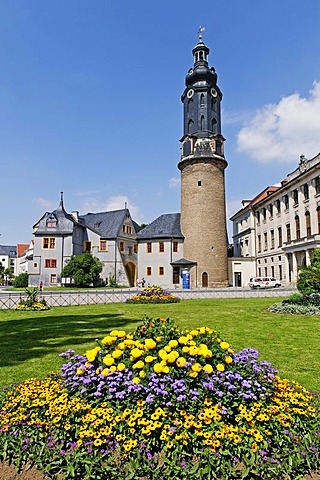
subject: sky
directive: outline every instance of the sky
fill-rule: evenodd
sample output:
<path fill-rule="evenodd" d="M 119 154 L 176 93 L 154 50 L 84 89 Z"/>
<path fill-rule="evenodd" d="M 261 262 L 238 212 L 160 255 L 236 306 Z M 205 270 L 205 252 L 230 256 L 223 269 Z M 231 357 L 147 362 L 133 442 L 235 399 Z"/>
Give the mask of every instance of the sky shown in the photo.
<path fill-rule="evenodd" d="M 76 210 L 81 214 L 124 208 L 126 203 L 136 223 L 150 223 L 162 214 L 180 212 L 180 173 L 177 167 L 180 157 L 180 139 L 183 133 L 183 112 L 181 100 L 186 75 L 193 62 L 192 50 L 198 41 L 198 27 L 204 26 L 203 40 L 210 49 L 209 63 L 218 73 L 218 84 L 223 93 L 222 108 L 222 133 L 225 138 L 227 219 L 240 209 L 242 200 L 252 198 L 267 186 L 277 184 L 298 166 L 300 154 L 312 158 L 320 152 L 320 0 L 253 0 L 199 1 L 181 0 L 157 2 L 142 0 L 0 0 L 0 164 L 1 180 L 0 243 L 5 246 L 31 242 L 33 226 L 45 212 L 54 210 L 60 203 L 60 192 L 64 192 L 64 207 L 69 212 Z M 232 242 L 232 232 L 228 221 L 229 241 Z"/>

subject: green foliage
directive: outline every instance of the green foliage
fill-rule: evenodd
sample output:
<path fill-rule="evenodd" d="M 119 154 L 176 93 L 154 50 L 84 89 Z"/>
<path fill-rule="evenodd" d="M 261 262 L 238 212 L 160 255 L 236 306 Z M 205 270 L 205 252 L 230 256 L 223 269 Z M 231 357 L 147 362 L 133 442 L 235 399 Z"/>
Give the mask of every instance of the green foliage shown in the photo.
<path fill-rule="evenodd" d="M 26 272 L 24 272 L 15 277 L 14 281 L 13 282 L 13 286 L 16 288 L 23 288 L 28 287 L 28 273 Z"/>
<path fill-rule="evenodd" d="M 297 283 L 297 287 L 300 292 L 304 295 L 309 295 L 313 293 L 320 293 L 320 249 L 316 249 L 313 253 L 311 258 L 311 262 L 309 266 L 301 268 L 298 278 Z"/>
<path fill-rule="evenodd" d="M 88 287 L 92 285 L 95 286 L 99 285 L 100 279 L 100 274 L 103 268 L 103 266 L 101 262 L 98 258 L 94 257 L 89 253 L 84 253 L 84 254 L 73 256 L 69 259 L 62 271 L 61 276 L 68 278 L 73 278 L 75 287 Z"/>
<path fill-rule="evenodd" d="M 44 298 L 40 299 L 41 300 L 38 299 L 39 289 L 36 287 L 25 288 L 25 292 L 27 295 L 27 299 L 25 300 L 20 300 L 16 307 L 17 310 L 22 310 L 27 311 L 29 310 L 34 311 L 43 310 L 47 310 L 50 308 Z"/>
<path fill-rule="evenodd" d="M 109 274 L 108 281 L 108 286 L 111 288 L 117 288 L 118 286 L 116 279 L 116 276 L 115 275 Z"/>
<path fill-rule="evenodd" d="M 303 295 L 299 293 L 295 293 L 291 295 L 290 295 L 288 299 L 287 298 L 286 303 L 293 303 L 291 304 L 301 303 L 303 299 Z"/>

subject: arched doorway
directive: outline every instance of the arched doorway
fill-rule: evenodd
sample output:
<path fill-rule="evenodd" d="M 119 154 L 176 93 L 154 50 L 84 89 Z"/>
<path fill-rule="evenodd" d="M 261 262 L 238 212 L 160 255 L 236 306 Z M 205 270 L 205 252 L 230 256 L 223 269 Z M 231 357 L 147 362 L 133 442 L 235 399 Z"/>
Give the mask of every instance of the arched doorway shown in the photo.
<path fill-rule="evenodd" d="M 202 275 L 202 287 L 208 287 L 208 276 L 207 272 L 203 272 Z"/>
<path fill-rule="evenodd" d="M 126 271 L 130 287 L 131 287 L 135 286 L 136 270 L 136 265 L 132 262 L 128 262 L 125 266 Z"/>

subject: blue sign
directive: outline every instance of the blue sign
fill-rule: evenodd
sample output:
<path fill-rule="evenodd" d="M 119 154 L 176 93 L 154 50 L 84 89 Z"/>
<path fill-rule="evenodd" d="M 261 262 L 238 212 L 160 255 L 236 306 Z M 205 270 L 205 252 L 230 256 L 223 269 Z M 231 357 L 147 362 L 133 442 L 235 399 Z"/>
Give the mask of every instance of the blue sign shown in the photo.
<path fill-rule="evenodd" d="M 182 283 L 183 289 L 190 289 L 190 271 L 186 269 L 182 271 Z"/>

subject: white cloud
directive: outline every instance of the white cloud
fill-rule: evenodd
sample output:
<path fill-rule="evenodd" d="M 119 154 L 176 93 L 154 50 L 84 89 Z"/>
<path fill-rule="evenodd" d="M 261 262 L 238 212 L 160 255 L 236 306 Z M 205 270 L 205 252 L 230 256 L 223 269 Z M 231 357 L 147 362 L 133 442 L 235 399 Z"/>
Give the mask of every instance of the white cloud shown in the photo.
<path fill-rule="evenodd" d="M 43 197 L 37 197 L 33 199 L 33 203 L 37 205 L 41 210 L 52 211 L 58 207 L 58 203 L 50 200 Z"/>
<path fill-rule="evenodd" d="M 176 188 L 180 186 L 180 177 L 171 177 L 169 180 L 168 184 L 170 188 Z"/>
<path fill-rule="evenodd" d="M 129 198 L 125 195 L 115 195 L 104 201 L 99 200 L 95 198 L 89 198 L 83 201 L 81 207 L 81 212 L 87 213 L 90 212 L 94 213 L 99 212 L 116 210 L 125 208 L 125 204 L 130 212 L 132 218 L 138 223 L 143 223 L 143 216 L 138 206 L 134 205 Z"/>
<path fill-rule="evenodd" d="M 320 82 L 314 82 L 309 98 L 303 98 L 297 93 L 284 97 L 276 104 L 267 105 L 257 111 L 254 117 L 249 121 L 245 125 L 240 131 L 237 138 L 239 151 L 247 154 L 259 162 L 270 162 L 275 161 L 283 163 L 297 163 L 300 155 L 304 154 L 309 158 L 315 156 L 320 150 Z"/>

